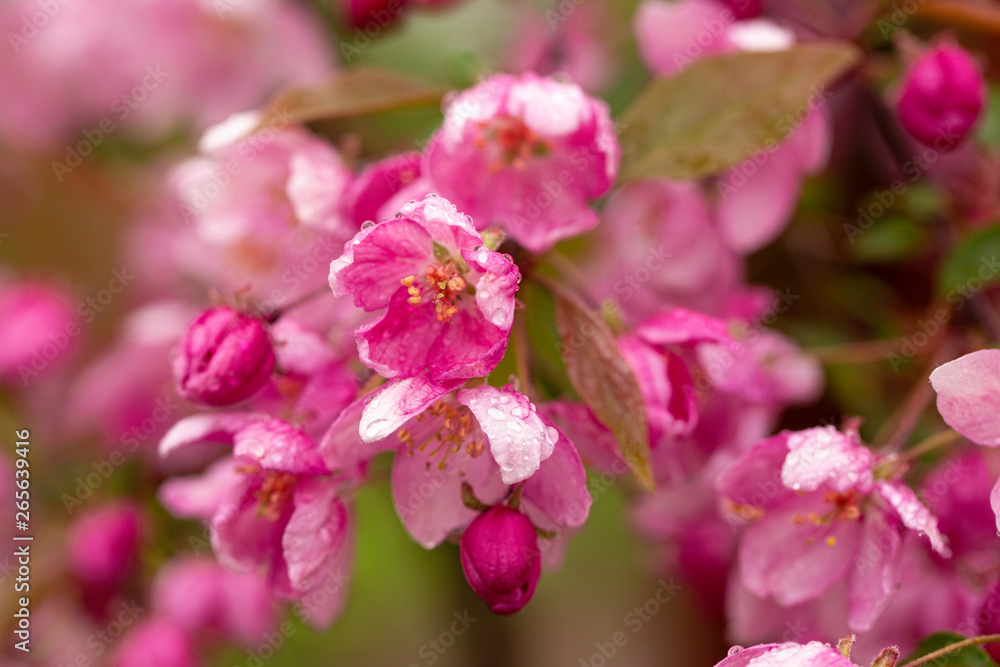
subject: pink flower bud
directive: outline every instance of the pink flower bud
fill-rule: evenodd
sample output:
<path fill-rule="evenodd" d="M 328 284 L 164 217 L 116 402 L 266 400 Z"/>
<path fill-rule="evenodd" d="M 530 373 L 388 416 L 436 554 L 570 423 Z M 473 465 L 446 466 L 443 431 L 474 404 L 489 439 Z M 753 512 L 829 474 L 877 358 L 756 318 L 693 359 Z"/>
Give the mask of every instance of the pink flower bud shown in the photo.
<path fill-rule="evenodd" d="M 463 569 L 468 582 L 494 613 L 508 615 L 518 611 L 532 598 L 540 574 L 541 560 L 535 528 L 527 516 L 504 505 L 496 505 L 476 517 L 467 528 L 462 538 L 460 552 Z"/>
<path fill-rule="evenodd" d="M 81 331 L 74 319 L 69 300 L 59 292 L 46 285 L 25 282 L 13 284 L 0 288 L 0 313 L 4 314 L 0 322 L 0 379 L 13 380 L 17 379 L 26 384 L 36 377 L 61 365 L 69 356 Z"/>
<path fill-rule="evenodd" d="M 923 54 L 912 66 L 906 74 L 902 84 L 902 92 L 897 104 L 897 112 L 901 124 L 909 134 L 922 143 L 944 152 L 951 150 L 967 135 L 980 113 L 984 100 L 984 80 L 972 57 L 958 45 L 942 43 Z"/>
<path fill-rule="evenodd" d="M 129 572 L 134 561 L 140 536 L 140 515 L 136 507 L 127 503 L 114 503 L 98 509 L 78 519 L 70 529 L 68 540 L 71 566 L 79 578 L 86 584 L 103 588 L 116 586 Z"/>
<path fill-rule="evenodd" d="M 226 307 L 208 309 L 191 326 L 180 341 L 173 363 L 174 375 L 179 395 L 191 401 L 214 406 L 230 405 L 248 398 L 262 387 L 270 376 L 275 364 L 274 350 L 261 321 Z"/>

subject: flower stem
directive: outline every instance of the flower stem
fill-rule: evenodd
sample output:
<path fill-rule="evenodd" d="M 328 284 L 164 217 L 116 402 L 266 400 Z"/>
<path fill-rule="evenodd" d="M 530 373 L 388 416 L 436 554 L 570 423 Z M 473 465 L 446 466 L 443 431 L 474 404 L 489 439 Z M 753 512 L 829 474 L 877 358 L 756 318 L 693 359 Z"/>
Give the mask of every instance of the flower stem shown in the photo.
<path fill-rule="evenodd" d="M 904 452 L 904 456 L 909 460 L 915 460 L 921 456 L 940 447 L 947 445 L 963 437 L 953 429 L 946 429 L 923 440 Z"/>
<path fill-rule="evenodd" d="M 328 286 L 324 285 L 303 295 L 284 305 L 269 312 L 264 312 L 264 318 L 267 323 L 272 324 L 285 314 L 294 309 L 308 302 L 325 294 L 333 294 Z"/>
<path fill-rule="evenodd" d="M 918 667 L 933 661 L 940 657 L 961 649 L 982 644 L 989 643 L 1000 642 L 1000 634 L 994 634 L 990 635 L 983 635 L 966 639 L 934 651 L 914 660 L 897 667 Z"/>

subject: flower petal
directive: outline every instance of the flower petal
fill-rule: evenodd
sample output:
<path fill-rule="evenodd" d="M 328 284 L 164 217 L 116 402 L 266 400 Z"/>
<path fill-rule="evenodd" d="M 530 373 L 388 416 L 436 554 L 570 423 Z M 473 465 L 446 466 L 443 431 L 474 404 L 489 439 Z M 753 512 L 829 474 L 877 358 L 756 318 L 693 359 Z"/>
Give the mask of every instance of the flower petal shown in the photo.
<path fill-rule="evenodd" d="M 861 444 L 854 433 L 842 433 L 832 426 L 807 429 L 789 434 L 787 442 L 789 453 L 782 466 L 781 479 L 786 486 L 797 491 L 814 491 L 824 484 L 839 492 L 854 490 L 867 493 L 871 490 L 873 481 L 872 467 L 873 463 L 871 451 Z"/>
<path fill-rule="evenodd" d="M 235 434 L 233 454 L 237 457 L 248 457 L 259 463 L 262 468 L 300 474 L 322 474 L 328 472 L 321 457 L 315 442 L 303 431 L 280 419 L 269 418 L 265 420 L 253 422 Z"/>
<path fill-rule="evenodd" d="M 904 526 L 928 537 L 932 546 L 937 553 L 944 557 L 950 557 L 950 550 L 947 543 L 947 539 L 939 530 L 936 517 L 929 510 L 917 497 L 911 488 L 901 483 L 879 480 L 876 483 L 876 492 L 895 510 Z"/>
<path fill-rule="evenodd" d="M 306 592 L 315 586 L 314 575 L 343 547 L 348 516 L 346 507 L 337 497 L 338 485 L 328 478 L 320 477 L 307 477 L 299 480 L 294 492 L 294 509 L 282 536 L 282 553 L 292 589 Z"/>
<path fill-rule="evenodd" d="M 465 378 L 454 380 L 436 380 L 424 375 L 390 382 L 372 394 L 366 400 L 359 426 L 359 431 L 362 441 L 370 443 L 382 440 L 398 430 L 404 423 L 465 382 Z"/>
<path fill-rule="evenodd" d="M 586 471 L 574 446 L 565 435 L 556 429 L 558 436 L 552 455 L 542 461 L 538 471 L 526 480 L 522 492 L 523 510 L 537 527 L 550 532 L 555 532 L 581 527 L 588 517 L 592 499 L 587 487 Z"/>
<path fill-rule="evenodd" d="M 241 412 L 228 413 L 217 412 L 199 414 L 184 418 L 175 423 L 159 442 L 159 455 L 165 458 L 177 450 L 206 442 L 217 442 L 221 444 L 231 444 L 236 433 L 246 425 L 255 421 L 268 418 L 267 415 Z"/>
<path fill-rule="evenodd" d="M 891 525 L 882 511 L 874 510 L 866 513 L 860 548 L 849 576 L 849 628 L 855 632 L 867 632 L 882 613 L 900 583 L 902 551 L 902 537 L 897 525 Z"/>
<path fill-rule="evenodd" d="M 237 471 L 238 463 L 233 459 L 228 457 L 214 463 L 203 473 L 199 475 L 176 477 L 169 479 L 162 484 L 157 494 L 160 503 L 176 516 L 182 518 L 198 518 L 209 520 L 227 497 L 231 497 L 246 480 L 246 475 Z"/>
<path fill-rule="evenodd" d="M 528 478 L 539 469 L 540 464 L 551 455 L 559 435 L 555 428 L 546 425 L 536 413 L 534 405 L 519 392 L 508 386 L 502 390 L 488 385 L 459 391 L 457 396 L 459 403 L 468 406 L 475 416 L 490 442 L 490 451 L 499 466 L 505 484 L 513 484 Z"/>
<path fill-rule="evenodd" d="M 937 394 L 937 407 L 945 422 L 962 435 L 975 443 L 986 446 L 1000 446 L 1000 420 L 996 416 L 1000 408 L 1000 350 L 988 349 L 970 353 L 936 368 L 930 375 L 930 381 Z"/>

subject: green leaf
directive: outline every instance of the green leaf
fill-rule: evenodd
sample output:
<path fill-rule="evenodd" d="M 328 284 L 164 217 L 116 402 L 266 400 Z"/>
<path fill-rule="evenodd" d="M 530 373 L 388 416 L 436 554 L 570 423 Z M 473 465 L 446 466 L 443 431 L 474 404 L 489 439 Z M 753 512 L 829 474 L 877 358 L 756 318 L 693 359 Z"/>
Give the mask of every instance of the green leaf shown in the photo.
<path fill-rule="evenodd" d="M 926 228 L 905 217 L 890 215 L 858 237 L 856 242 L 852 247 L 853 254 L 859 260 L 871 262 L 891 262 L 913 256 L 925 247 L 928 235 Z"/>
<path fill-rule="evenodd" d="M 987 652 L 980 645 L 961 649 L 936 659 L 930 664 L 934 667 L 996 667 L 997 663 L 992 660 Z M 915 651 L 898 662 L 902 665 L 940 649 L 961 641 L 967 638 L 957 634 L 942 632 L 930 636 L 922 640 Z"/>
<path fill-rule="evenodd" d="M 340 119 L 394 110 L 431 105 L 438 105 L 445 91 L 424 84 L 392 71 L 366 67 L 354 67 L 338 71 L 325 81 L 316 85 L 291 87 L 280 92 L 265 106 L 263 118 L 257 128 L 262 128 L 275 124 L 283 126 L 321 120 Z"/>
<path fill-rule="evenodd" d="M 640 485 L 650 491 L 654 489 L 646 413 L 638 383 L 623 357 L 614 334 L 600 313 L 593 312 L 568 295 L 555 294 L 555 315 L 557 328 L 562 342 L 562 354 L 571 384 L 601 423 L 614 433 L 622 454 Z"/>
<path fill-rule="evenodd" d="M 1000 279 L 1000 223 L 968 235 L 955 245 L 939 267 L 938 290 L 941 295 L 950 298 L 959 293 L 965 294 L 977 291 L 988 285 L 996 284 Z"/>
<path fill-rule="evenodd" d="M 739 53 L 722 55 L 699 60 L 672 77 L 653 81 L 624 113 L 621 140 L 624 153 L 623 178 L 630 179 L 660 177 L 683 179 L 703 177 L 741 163 L 760 149 L 772 151 L 789 132 L 800 124 L 806 110 L 824 101 L 823 86 L 836 78 L 859 60 L 861 52 L 849 43 L 813 42 L 777 52 Z"/>

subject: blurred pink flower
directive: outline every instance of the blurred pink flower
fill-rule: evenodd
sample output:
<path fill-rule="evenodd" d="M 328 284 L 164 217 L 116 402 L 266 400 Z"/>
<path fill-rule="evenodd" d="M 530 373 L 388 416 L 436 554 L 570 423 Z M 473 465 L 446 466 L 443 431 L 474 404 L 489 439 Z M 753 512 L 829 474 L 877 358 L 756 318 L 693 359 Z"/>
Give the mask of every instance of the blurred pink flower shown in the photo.
<path fill-rule="evenodd" d="M 129 502 L 112 502 L 84 514 L 75 520 L 68 533 L 68 542 L 70 563 L 74 572 L 85 585 L 98 588 L 113 588 L 122 582 L 132 571 L 138 561 L 139 543 L 141 536 L 141 517 L 139 509 Z"/>
<path fill-rule="evenodd" d="M 65 364 L 77 346 L 81 330 L 74 313 L 68 295 L 55 286 L 36 282 L 22 281 L 0 285 L 0 310 L 3 314 L 0 324 L 0 379 L 12 384 L 17 382 L 25 386 L 44 374 L 49 374 Z"/>
<path fill-rule="evenodd" d="M 192 637 L 185 629 L 170 620 L 158 617 L 153 617 L 148 619 L 141 619 L 136 625 L 120 642 L 116 649 L 113 663 L 114 667 L 197 667 L 200 663 Z"/>

